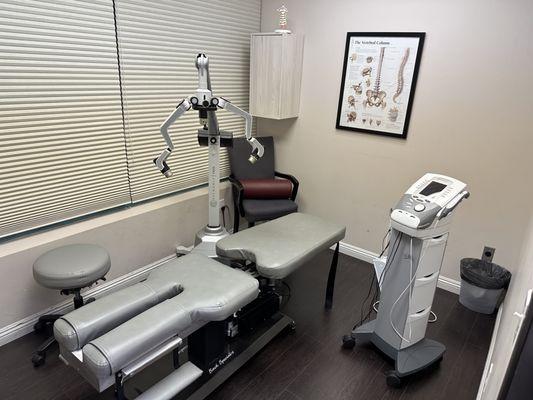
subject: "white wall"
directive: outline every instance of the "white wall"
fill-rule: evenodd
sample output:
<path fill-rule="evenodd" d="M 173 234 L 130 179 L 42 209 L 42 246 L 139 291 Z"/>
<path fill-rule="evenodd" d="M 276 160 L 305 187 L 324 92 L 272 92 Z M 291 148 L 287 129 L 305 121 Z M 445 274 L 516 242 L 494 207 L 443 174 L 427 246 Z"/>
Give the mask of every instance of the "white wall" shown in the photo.
<path fill-rule="evenodd" d="M 496 399 L 508 365 L 514 345 L 520 321 L 514 313 L 523 313 L 526 297 L 528 290 L 533 289 L 533 215 L 529 225 L 529 231 L 524 244 L 519 264 L 515 271 L 504 303 L 502 307 L 502 313 L 501 320 L 498 331 L 494 333 L 493 342 L 494 351 L 488 362 L 486 383 L 479 398 L 483 400 L 494 400 Z"/>
<path fill-rule="evenodd" d="M 411 0 L 407 1 L 315 0 L 285 0 L 289 15 L 289 28 L 305 35 L 304 64 L 299 118 L 282 121 L 259 119 L 258 134 L 276 136 L 277 168 L 295 174 L 301 181 L 299 200 L 301 209 L 347 225 L 347 243 L 377 252 L 388 222 L 388 211 L 412 182 L 428 171 L 447 174 L 467 182 L 472 195 L 459 209 L 452 229 L 442 274 L 448 278 L 459 279 L 459 260 L 466 256 L 479 256 L 484 244 L 497 247 L 495 260 L 513 270 L 516 266 L 526 225 L 526 215 L 531 206 L 533 127 L 532 95 L 533 47 L 533 4 L 530 0 L 500 1 L 495 0 L 447 1 Z M 346 35 L 348 31 L 373 32 L 418 31 L 427 32 L 407 141 L 335 129 L 335 125 Z M 271 31 L 276 28 L 279 0 L 262 0 L 262 31 Z"/>
<path fill-rule="evenodd" d="M 208 211 L 207 188 L 202 188 L 135 206 L 125 210 L 97 217 L 49 231 L 36 234 L 0 245 L 0 305 L 0 330 L 6 326 L 57 304 L 65 299 L 58 292 L 41 287 L 33 280 L 32 266 L 37 257 L 47 251 L 62 245 L 74 243 L 93 243 L 101 245 L 110 252 L 112 266 L 107 278 L 112 279 L 175 253 L 175 245 L 192 245 L 195 233 L 207 224 Z M 222 184 L 221 196 L 227 204 L 231 205 L 231 192 L 228 188 L 229 184 Z M 231 226 L 231 220 L 226 223 Z"/>

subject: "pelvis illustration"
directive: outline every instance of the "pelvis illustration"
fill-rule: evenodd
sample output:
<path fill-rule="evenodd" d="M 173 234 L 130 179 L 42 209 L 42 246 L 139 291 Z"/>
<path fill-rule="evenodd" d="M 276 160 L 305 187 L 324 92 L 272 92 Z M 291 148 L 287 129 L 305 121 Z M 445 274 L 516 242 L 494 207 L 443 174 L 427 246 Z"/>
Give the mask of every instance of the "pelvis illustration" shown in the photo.
<path fill-rule="evenodd" d="M 378 89 L 379 90 L 374 90 L 370 89 L 366 91 L 366 100 L 364 101 L 365 105 L 366 106 L 370 106 L 386 108 L 386 103 L 384 100 L 386 96 L 386 92 Z"/>

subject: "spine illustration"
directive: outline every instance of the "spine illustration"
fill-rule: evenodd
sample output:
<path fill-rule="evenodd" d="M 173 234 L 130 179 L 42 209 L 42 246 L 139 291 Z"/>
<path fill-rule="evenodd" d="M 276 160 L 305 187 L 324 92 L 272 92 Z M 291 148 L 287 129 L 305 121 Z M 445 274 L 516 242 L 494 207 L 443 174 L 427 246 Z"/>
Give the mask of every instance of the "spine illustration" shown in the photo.
<path fill-rule="evenodd" d="M 410 53 L 410 49 L 408 47 L 406 50 L 398 71 L 397 84 L 397 88 L 395 93 L 393 96 L 393 102 L 397 104 L 397 99 L 401 94 L 403 90 L 404 82 L 404 69 L 409 57 Z"/>
<path fill-rule="evenodd" d="M 381 73 L 384 56 L 385 51 L 385 47 L 382 47 L 380 51 L 380 57 L 378 66 L 377 73 L 375 80 L 374 89 L 372 90 L 367 90 L 366 94 L 367 98 L 364 103 L 364 106 L 368 105 L 369 106 L 380 107 L 385 108 L 386 104 L 384 100 L 386 96 L 386 92 L 382 90 L 380 85 L 381 83 Z"/>

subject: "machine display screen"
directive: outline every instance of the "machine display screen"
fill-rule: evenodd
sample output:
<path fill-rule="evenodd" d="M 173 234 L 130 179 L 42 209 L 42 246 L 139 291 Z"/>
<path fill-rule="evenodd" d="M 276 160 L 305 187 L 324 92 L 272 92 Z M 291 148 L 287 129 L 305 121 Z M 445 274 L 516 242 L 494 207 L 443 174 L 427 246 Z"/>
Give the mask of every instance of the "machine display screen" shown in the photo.
<path fill-rule="evenodd" d="M 429 196 L 435 193 L 441 192 L 447 185 L 435 181 L 431 181 L 421 192 L 420 190 L 420 194 L 425 196 Z"/>

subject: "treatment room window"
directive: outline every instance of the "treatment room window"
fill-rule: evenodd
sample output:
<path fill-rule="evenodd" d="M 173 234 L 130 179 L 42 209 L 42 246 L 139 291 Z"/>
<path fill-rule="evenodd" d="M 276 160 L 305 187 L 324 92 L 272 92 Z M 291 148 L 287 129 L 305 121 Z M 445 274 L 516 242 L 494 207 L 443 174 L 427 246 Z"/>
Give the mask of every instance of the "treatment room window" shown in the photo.
<path fill-rule="evenodd" d="M 209 58 L 213 93 L 224 97 L 243 109 L 248 110 L 249 100 L 249 68 L 250 34 L 260 30 L 260 0 L 189 1 L 161 0 L 148 2 L 143 0 L 116 0 L 118 38 L 120 55 L 132 197 L 134 202 L 202 184 L 207 182 L 208 165 L 207 148 L 198 146 L 196 131 L 200 128 L 197 112 L 190 111 L 169 129 L 176 147 L 169 161 L 174 174 L 170 179 L 164 179 L 151 161 L 165 148 L 165 142 L 159 132 L 159 126 L 175 108 L 181 99 L 193 95 L 197 88 L 198 78 L 194 63 L 197 53 L 204 52 Z M 244 135 L 244 121 L 222 110 L 217 114 L 221 129 L 231 131 L 237 136 Z M 229 172 L 227 155 L 224 150 L 221 154 L 221 176 L 227 176 Z"/>
<path fill-rule="evenodd" d="M 112 0 L 75 1 L 71 0 L 28 0 L 24 1 L 1 1 L 0 6 L 0 88 L 0 238 L 5 236 L 131 202 L 124 139 L 113 9 Z"/>
<path fill-rule="evenodd" d="M 194 60 L 199 52 L 205 52 L 210 57 L 210 69 L 214 93 L 225 97 L 241 108 L 248 110 L 250 34 L 260 30 L 260 0 L 218 0 L 214 1 L 138 0 L 8 0 L 0 2 L 0 88 L 0 239 L 60 222 L 190 188 L 207 183 L 207 148 L 198 146 L 196 131 L 200 128 L 197 112 L 190 112 L 171 128 L 176 148 L 169 162 L 176 174 L 170 179 L 163 178 L 151 161 L 166 147 L 158 128 L 182 98 L 195 94 L 198 81 Z M 222 110 L 218 115 L 221 129 L 232 131 L 236 137 L 244 134 L 243 120 Z M 229 174 L 227 153 L 221 152 L 221 177 Z"/>

